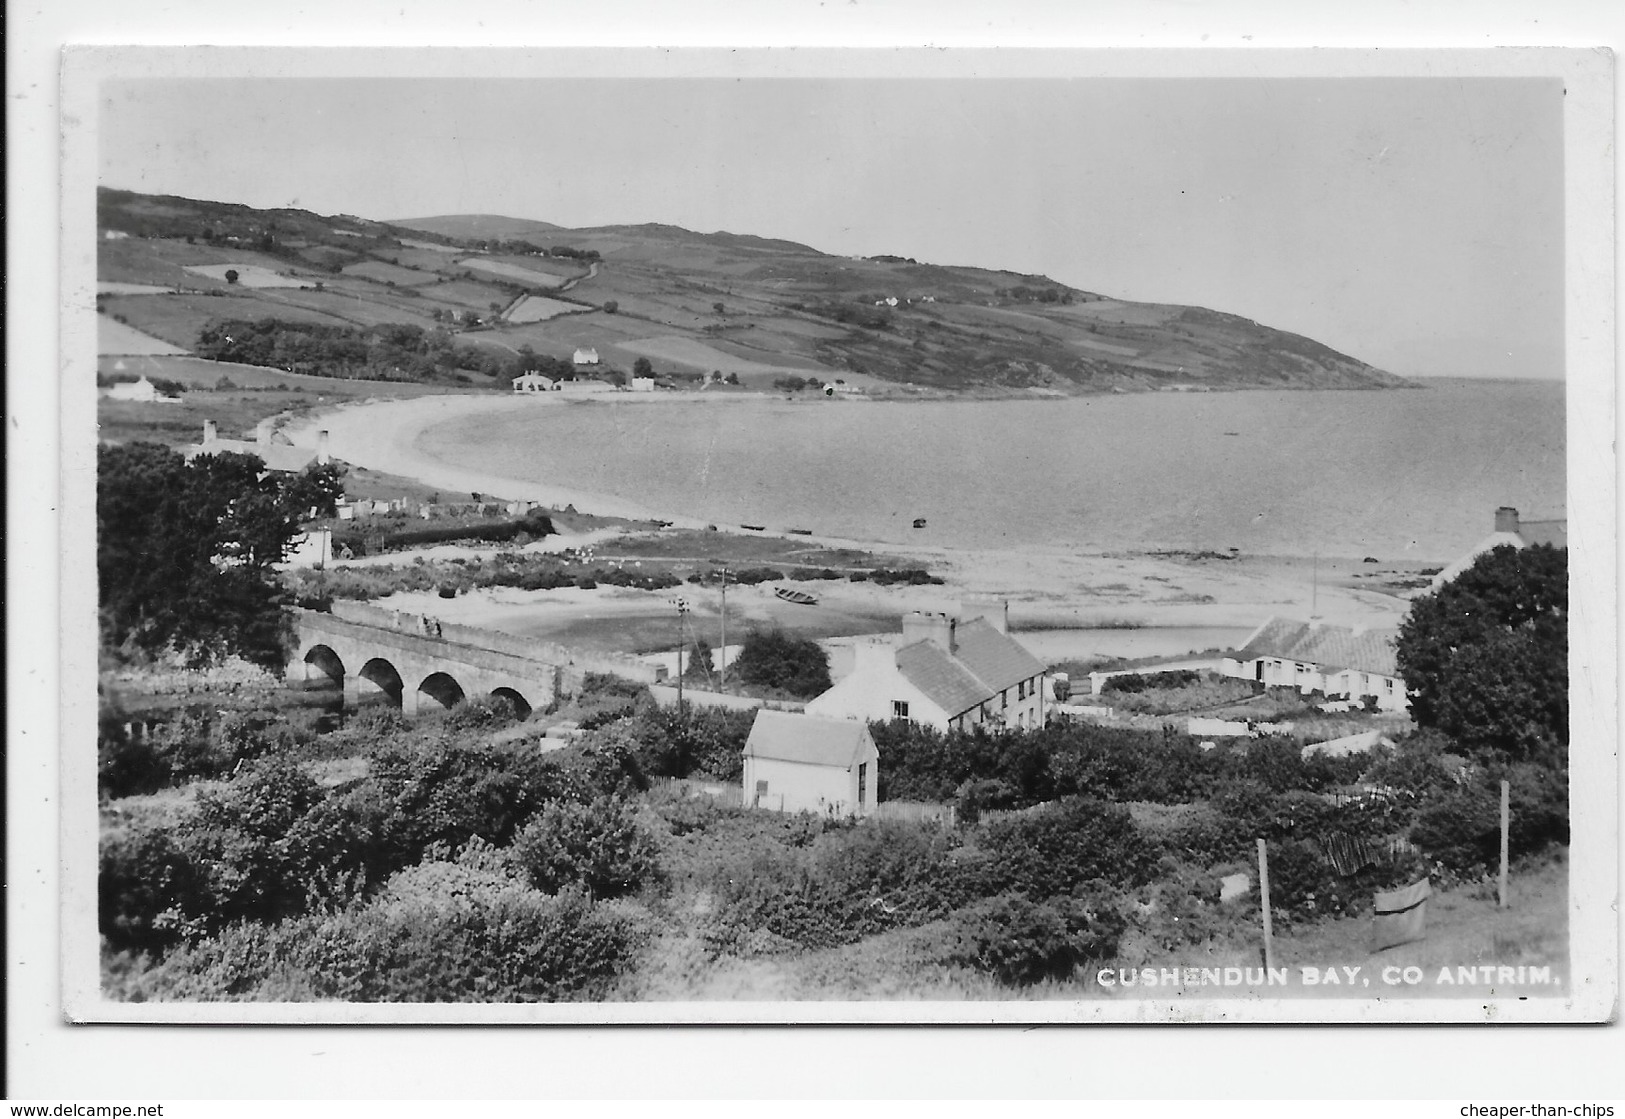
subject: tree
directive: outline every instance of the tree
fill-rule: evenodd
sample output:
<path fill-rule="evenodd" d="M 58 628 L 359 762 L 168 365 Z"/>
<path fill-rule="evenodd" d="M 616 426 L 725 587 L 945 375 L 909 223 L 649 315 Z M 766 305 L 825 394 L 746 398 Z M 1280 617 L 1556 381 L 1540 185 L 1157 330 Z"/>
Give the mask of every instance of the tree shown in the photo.
<path fill-rule="evenodd" d="M 633 368 L 633 376 L 636 378 L 652 378 L 654 374 L 652 363 L 645 357 L 639 357 L 634 361 Z"/>
<path fill-rule="evenodd" d="M 329 465 L 295 475 L 267 471 L 256 456 L 237 454 L 202 455 L 189 464 L 179 454 L 153 443 L 98 448 L 97 555 L 103 640 L 111 647 L 129 647 L 151 655 L 177 649 L 193 664 L 205 664 L 232 653 L 277 672 L 283 667 L 283 593 L 274 566 L 285 560 L 306 516 L 331 514 L 343 487 L 336 467 Z"/>
<path fill-rule="evenodd" d="M 227 283 L 235 285 L 239 279 L 239 275 L 237 271 L 233 269 L 228 269 L 224 274 Z"/>
<path fill-rule="evenodd" d="M 534 886 L 551 894 L 574 885 L 585 886 L 596 899 L 617 897 L 635 891 L 643 882 L 658 875 L 658 846 L 639 822 L 636 807 L 620 798 L 604 797 L 586 805 L 559 800 L 550 802 L 515 839 L 514 848 L 519 862 Z"/>
<path fill-rule="evenodd" d="M 1513 760 L 1563 764 L 1568 743 L 1567 603 L 1567 553 L 1544 545 L 1520 549 L 1502 546 L 1480 556 L 1470 568 L 1435 592 L 1416 599 L 1401 629 L 1397 649 L 1398 669 L 1411 693 L 1411 712 L 1418 725 L 1442 730 L 1467 749 Z"/>
<path fill-rule="evenodd" d="M 780 689 L 800 698 L 813 698 L 832 687 L 827 656 L 814 640 L 797 637 L 775 628 L 770 631 L 753 631 L 746 637 L 737 660 L 737 671 L 740 679 L 747 684 Z"/>
<path fill-rule="evenodd" d="M 720 315 L 725 314 L 725 304 L 720 301 L 712 303 L 713 309 L 716 314 Z"/>
<path fill-rule="evenodd" d="M 610 300 L 603 304 L 603 310 L 608 314 L 614 314 L 618 312 L 618 302 L 614 300 Z"/>

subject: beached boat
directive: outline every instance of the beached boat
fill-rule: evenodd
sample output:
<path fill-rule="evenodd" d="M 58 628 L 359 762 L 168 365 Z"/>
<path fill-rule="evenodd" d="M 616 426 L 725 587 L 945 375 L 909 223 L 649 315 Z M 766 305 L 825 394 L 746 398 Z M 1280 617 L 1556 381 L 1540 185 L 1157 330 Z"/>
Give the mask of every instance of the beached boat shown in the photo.
<path fill-rule="evenodd" d="M 774 592 L 777 597 L 788 602 L 805 605 L 816 605 L 818 600 L 815 596 L 805 592 L 787 587 L 777 587 Z"/>
<path fill-rule="evenodd" d="M 913 519 L 913 528 L 918 529 L 926 527 L 927 523 L 927 519 L 923 517 Z"/>

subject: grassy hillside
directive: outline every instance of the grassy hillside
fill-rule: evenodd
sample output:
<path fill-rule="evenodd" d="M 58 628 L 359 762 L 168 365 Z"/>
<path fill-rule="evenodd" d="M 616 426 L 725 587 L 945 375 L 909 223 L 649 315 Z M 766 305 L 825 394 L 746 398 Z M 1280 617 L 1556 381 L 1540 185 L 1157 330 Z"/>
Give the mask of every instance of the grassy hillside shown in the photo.
<path fill-rule="evenodd" d="M 461 344 L 512 356 L 527 346 L 541 355 L 567 359 L 577 347 L 596 347 L 606 366 L 625 370 L 644 357 L 661 373 L 734 373 L 761 388 L 789 374 L 849 382 L 874 392 L 1088 392 L 1254 388 L 1371 388 L 1404 385 L 1402 380 L 1309 339 L 1204 308 L 1127 302 L 1068 287 L 1042 276 L 925 263 L 894 256 L 840 258 L 794 242 L 725 232 L 704 234 L 657 224 L 568 229 L 544 222 L 485 215 L 453 215 L 387 223 L 103 190 L 98 201 L 102 229 L 100 281 L 164 286 L 166 293 L 109 292 L 101 302 L 134 328 L 187 348 L 210 321 L 269 317 L 370 329 L 389 322 L 453 330 Z M 518 309 L 527 295 L 552 299 L 546 319 Z M 227 265 L 241 273 L 235 285 L 219 277 Z"/>

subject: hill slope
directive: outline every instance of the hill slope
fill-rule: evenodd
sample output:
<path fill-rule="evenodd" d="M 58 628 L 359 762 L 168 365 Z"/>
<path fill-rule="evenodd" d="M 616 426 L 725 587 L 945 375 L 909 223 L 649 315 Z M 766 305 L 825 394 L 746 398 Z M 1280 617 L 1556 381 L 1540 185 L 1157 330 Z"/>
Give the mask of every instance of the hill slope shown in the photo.
<path fill-rule="evenodd" d="M 736 373 L 747 385 L 798 375 L 865 386 L 869 391 L 1080 392 L 1254 388 L 1369 388 L 1401 386 L 1405 381 L 1309 339 L 1199 307 L 1127 302 L 1068 287 L 1042 276 L 922 263 L 893 256 L 858 259 L 834 256 L 794 242 L 736 233 L 700 233 L 661 224 L 569 229 L 543 222 L 486 215 L 454 215 L 388 223 L 104 190 L 98 196 L 101 228 L 127 237 L 100 241 L 99 280 L 185 288 L 176 294 L 122 292 L 105 296 L 132 325 L 178 345 L 190 346 L 210 319 L 271 317 L 368 328 L 389 322 L 456 329 L 458 344 L 513 358 L 523 349 L 563 359 L 581 347 L 595 348 L 606 365 L 627 369 L 641 356 L 663 373 Z M 242 286 L 230 286 L 206 273 L 231 265 L 243 274 Z"/>

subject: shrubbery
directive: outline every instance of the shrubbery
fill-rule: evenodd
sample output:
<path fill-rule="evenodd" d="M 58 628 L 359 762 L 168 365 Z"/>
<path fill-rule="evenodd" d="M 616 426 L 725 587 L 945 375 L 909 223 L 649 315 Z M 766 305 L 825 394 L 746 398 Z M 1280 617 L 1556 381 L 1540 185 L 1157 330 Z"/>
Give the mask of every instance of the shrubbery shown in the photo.
<path fill-rule="evenodd" d="M 798 698 L 809 699 L 831 688 L 827 655 L 815 641 L 775 629 L 768 631 L 752 631 L 745 639 L 735 666 L 739 679 L 747 684 L 783 691 Z"/>
<path fill-rule="evenodd" d="M 650 935 L 646 916 L 634 910 L 596 903 L 576 891 L 548 897 L 502 876 L 454 864 L 432 862 L 395 875 L 377 901 L 333 914 L 315 915 L 273 926 L 243 924 L 175 953 L 135 984 L 134 996 L 149 999 L 201 1000 L 242 998 L 286 1000 L 510 1002 L 602 998 Z"/>
<path fill-rule="evenodd" d="M 536 888 L 551 894 L 570 887 L 585 888 L 593 898 L 608 899 L 635 892 L 641 885 L 659 874 L 655 842 L 639 822 L 637 809 L 619 798 L 600 798 L 586 804 L 557 801 L 548 804 L 515 839 L 515 858 Z"/>
<path fill-rule="evenodd" d="M 1068 897 L 1036 902 L 1020 894 L 1001 894 L 972 905 L 957 914 L 953 922 L 955 941 L 944 962 L 987 972 L 1009 985 L 1028 985 L 1048 979 L 1067 979 L 1081 963 L 1114 957 L 1126 922 L 1113 910 Z"/>

